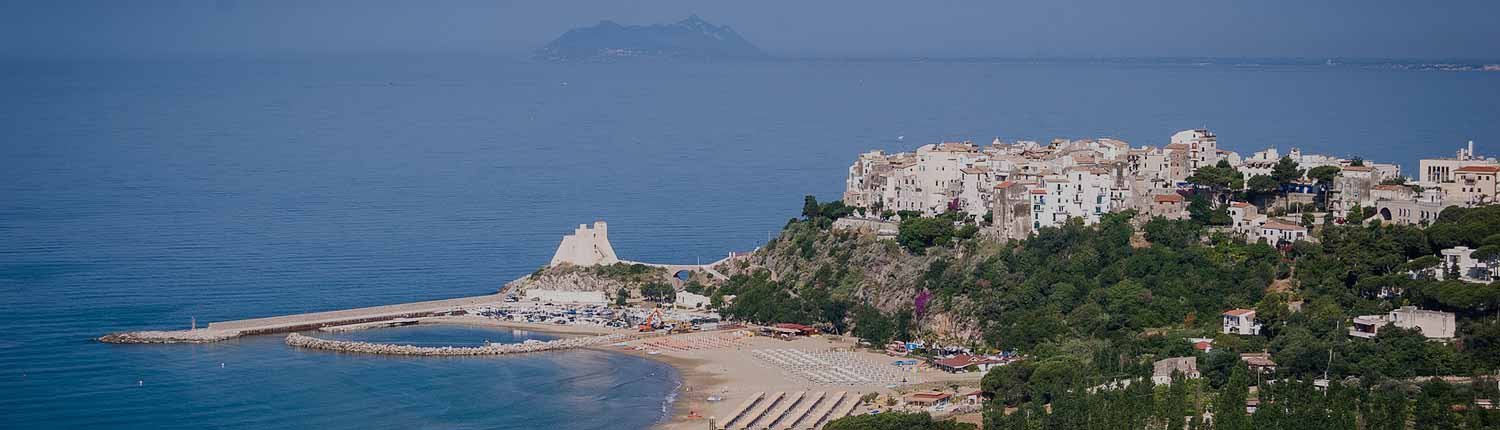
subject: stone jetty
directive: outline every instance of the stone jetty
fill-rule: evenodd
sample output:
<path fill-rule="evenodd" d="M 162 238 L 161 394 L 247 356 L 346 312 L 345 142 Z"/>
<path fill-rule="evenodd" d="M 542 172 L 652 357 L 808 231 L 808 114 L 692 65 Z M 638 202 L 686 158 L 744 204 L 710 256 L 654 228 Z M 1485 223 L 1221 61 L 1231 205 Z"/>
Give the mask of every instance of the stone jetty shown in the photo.
<path fill-rule="evenodd" d="M 320 339 L 292 332 L 284 339 L 287 346 L 343 352 L 388 355 L 423 356 L 457 356 L 498 355 L 549 351 L 589 347 L 621 342 L 663 335 L 655 333 L 625 333 L 585 337 L 559 339 L 543 342 L 531 342 L 504 344 L 492 344 L 476 347 L 424 347 L 409 345 L 386 344 L 350 341 L 340 341 Z"/>
<path fill-rule="evenodd" d="M 313 330 L 328 327 L 445 315 L 463 314 L 463 308 L 496 305 L 503 303 L 503 296 L 496 294 L 488 295 L 351 309 L 211 323 L 206 328 L 172 331 L 144 331 L 117 333 L 102 336 L 96 340 L 106 343 L 202 343 L 215 342 L 243 336 Z"/>
<path fill-rule="evenodd" d="M 127 344 L 175 343 L 208 343 L 221 341 L 236 337 L 241 334 L 236 331 L 212 330 L 203 329 L 201 330 L 167 331 L 146 331 L 109 334 L 99 338 L 100 342 L 106 343 Z"/>

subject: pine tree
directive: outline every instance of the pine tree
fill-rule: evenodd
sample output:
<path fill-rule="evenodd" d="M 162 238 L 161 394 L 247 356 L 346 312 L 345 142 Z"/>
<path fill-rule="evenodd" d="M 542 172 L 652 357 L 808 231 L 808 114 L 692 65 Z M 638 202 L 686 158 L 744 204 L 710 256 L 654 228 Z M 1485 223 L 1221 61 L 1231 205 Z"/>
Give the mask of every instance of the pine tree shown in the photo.
<path fill-rule="evenodd" d="M 1248 395 L 1248 371 L 1243 363 L 1239 363 L 1232 369 L 1230 377 L 1214 402 L 1214 421 L 1216 430 L 1247 430 L 1251 428 L 1249 418 L 1246 413 L 1246 402 Z"/>

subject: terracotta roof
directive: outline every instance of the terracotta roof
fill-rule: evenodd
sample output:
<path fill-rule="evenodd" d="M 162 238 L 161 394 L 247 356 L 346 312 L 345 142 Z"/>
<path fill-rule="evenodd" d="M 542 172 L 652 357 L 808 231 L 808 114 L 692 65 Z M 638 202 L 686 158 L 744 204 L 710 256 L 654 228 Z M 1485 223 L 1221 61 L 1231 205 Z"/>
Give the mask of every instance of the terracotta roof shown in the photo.
<path fill-rule="evenodd" d="M 960 354 L 953 357 L 934 361 L 935 364 L 946 367 L 957 368 L 961 368 L 976 364 L 984 364 L 1001 363 L 1001 361 L 987 357 L 964 354 Z"/>
<path fill-rule="evenodd" d="M 1458 173 L 1500 173 L 1500 165 L 1470 165 L 1454 170 Z"/>
<path fill-rule="evenodd" d="M 1228 311 L 1224 311 L 1222 315 L 1233 316 L 1244 316 L 1255 312 L 1254 310 L 1248 309 L 1233 309 Z"/>
<path fill-rule="evenodd" d="M 1047 194 L 1047 190 L 1041 188 L 1037 188 L 1030 191 L 1031 194 Z"/>
<path fill-rule="evenodd" d="M 1300 230 L 1306 230 L 1305 227 L 1283 223 L 1281 222 L 1272 221 L 1266 223 L 1263 227 L 1265 228 L 1279 230 L 1287 230 L 1291 231 Z"/>
<path fill-rule="evenodd" d="M 1013 181 L 1005 180 L 1007 181 L 1002 181 L 994 186 L 994 188 L 999 189 L 1009 188 L 1009 187 L 1013 185 L 1014 183 Z"/>
<path fill-rule="evenodd" d="M 1203 342 L 1198 342 L 1193 345 L 1196 350 L 1203 350 L 1205 351 L 1211 349 L 1211 343 L 1205 341 Z"/>
<path fill-rule="evenodd" d="M 920 392 L 916 393 L 912 393 L 907 395 L 908 398 L 914 399 L 934 401 L 940 401 L 951 397 L 951 394 L 942 392 Z"/>
<path fill-rule="evenodd" d="M 1180 202 L 1184 201 L 1183 196 L 1176 194 L 1163 194 L 1154 196 L 1154 201 L 1160 203 L 1166 203 L 1170 202 L 1173 203 Z"/>
<path fill-rule="evenodd" d="M 1245 202 L 1240 202 L 1236 201 L 1231 203 L 1231 206 L 1239 208 L 1244 208 L 1251 207 L 1254 206 L 1250 204 Z"/>
<path fill-rule="evenodd" d="M 989 168 L 980 166 L 982 167 L 961 168 L 960 171 L 965 174 L 976 174 L 987 173 L 991 170 Z"/>
<path fill-rule="evenodd" d="M 1277 365 L 1270 357 L 1269 353 L 1241 353 L 1241 359 L 1249 365 L 1252 366 L 1275 366 Z"/>

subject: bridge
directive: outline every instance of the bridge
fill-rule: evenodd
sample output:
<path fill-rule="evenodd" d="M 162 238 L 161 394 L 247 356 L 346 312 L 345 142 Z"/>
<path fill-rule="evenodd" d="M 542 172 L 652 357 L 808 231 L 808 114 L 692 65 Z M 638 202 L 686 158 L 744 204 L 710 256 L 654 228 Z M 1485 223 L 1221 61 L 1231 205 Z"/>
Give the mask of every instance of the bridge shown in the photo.
<path fill-rule="evenodd" d="M 665 268 L 674 278 L 685 272 L 702 272 L 720 280 L 728 280 L 727 276 L 716 270 L 713 267 L 735 257 L 732 255 L 719 260 L 705 264 L 669 264 L 651 263 L 622 260 L 619 262 L 629 264 L 638 264 L 652 267 Z"/>

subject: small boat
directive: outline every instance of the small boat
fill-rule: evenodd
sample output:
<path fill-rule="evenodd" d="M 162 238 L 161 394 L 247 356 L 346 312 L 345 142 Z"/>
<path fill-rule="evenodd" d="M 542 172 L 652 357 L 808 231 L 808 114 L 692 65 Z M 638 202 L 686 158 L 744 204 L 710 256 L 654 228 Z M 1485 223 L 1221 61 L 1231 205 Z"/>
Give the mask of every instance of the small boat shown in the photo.
<path fill-rule="evenodd" d="M 647 352 L 648 355 L 657 355 L 661 354 L 661 351 L 653 351 L 655 350 Z"/>

